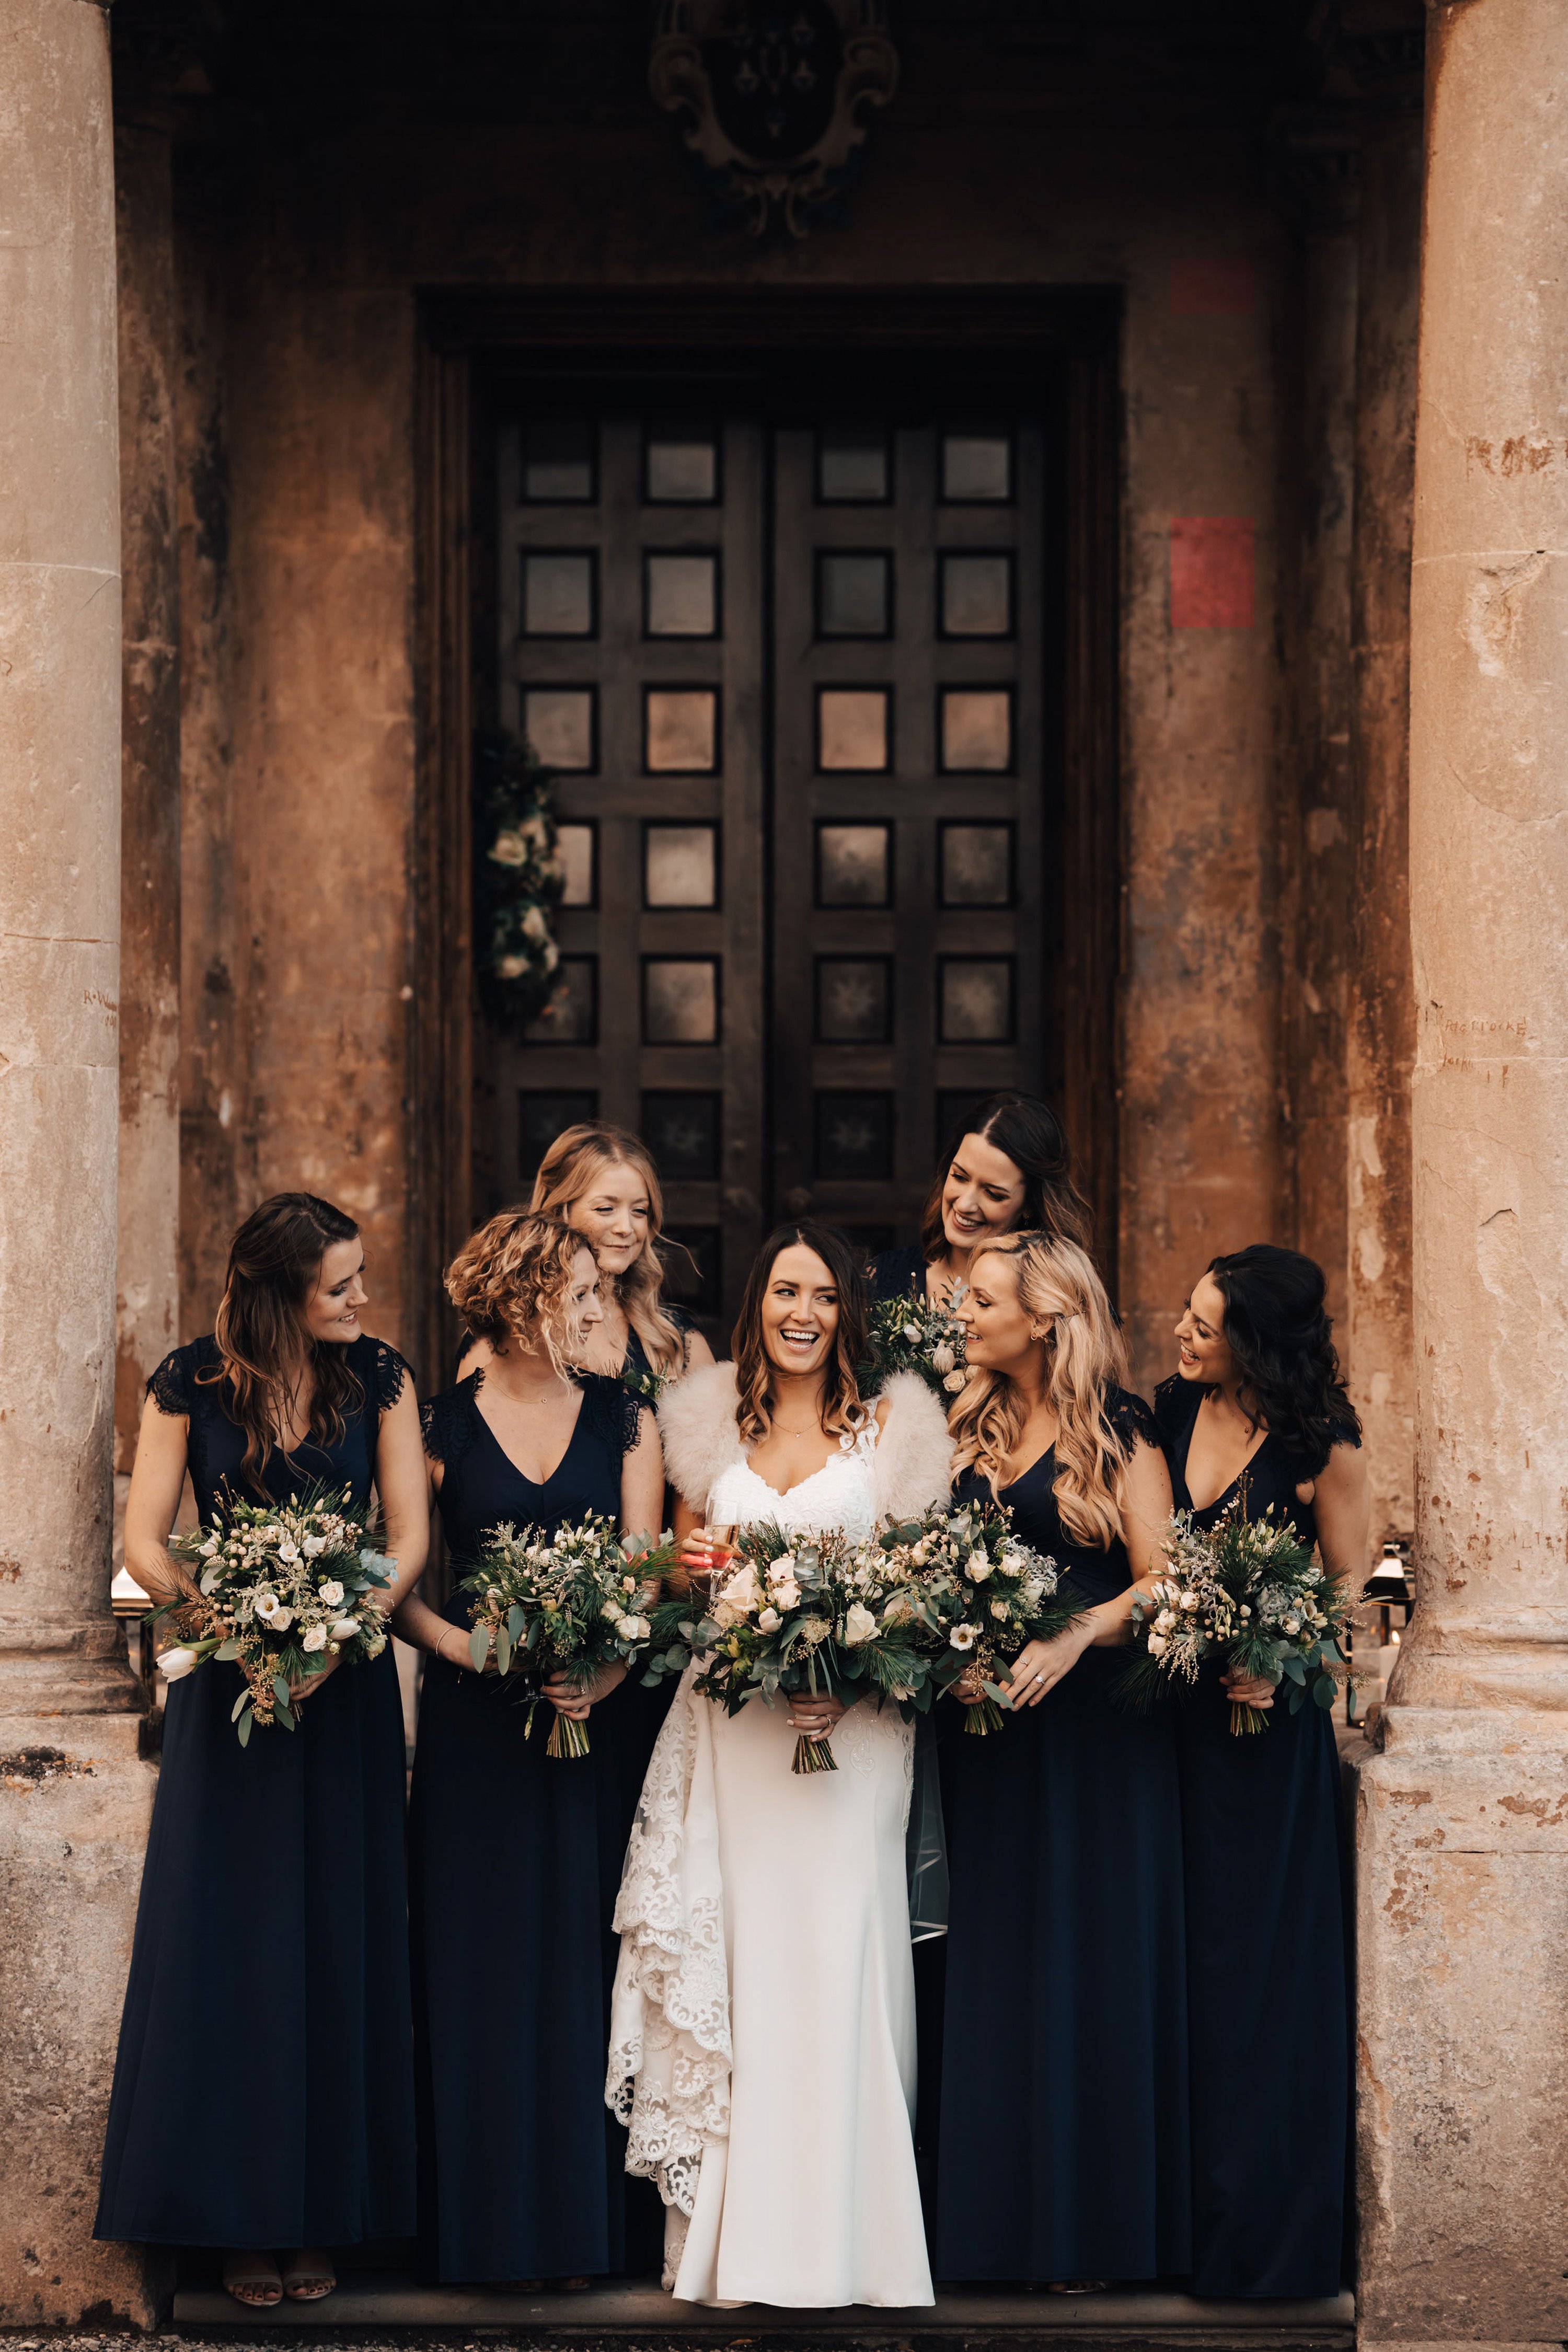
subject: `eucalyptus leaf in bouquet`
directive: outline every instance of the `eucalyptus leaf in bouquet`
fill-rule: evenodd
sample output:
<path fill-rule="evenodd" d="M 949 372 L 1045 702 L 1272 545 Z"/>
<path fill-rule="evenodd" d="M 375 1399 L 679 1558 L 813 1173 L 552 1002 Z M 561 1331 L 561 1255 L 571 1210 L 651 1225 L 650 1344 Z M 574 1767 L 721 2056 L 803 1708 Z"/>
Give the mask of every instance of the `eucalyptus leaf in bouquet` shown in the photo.
<path fill-rule="evenodd" d="M 366 1513 L 353 1507 L 351 1488 L 339 1493 L 316 1487 L 282 1504 L 228 1501 L 219 1524 L 170 1540 L 169 1551 L 190 1569 L 199 1587 L 199 1598 L 165 1604 L 152 1621 L 167 1620 L 181 1638 L 157 1659 L 159 1671 L 172 1683 L 209 1661 L 238 1664 L 246 1684 L 232 1711 L 239 1742 L 247 1745 L 253 1727 L 297 1727 L 290 1688 L 321 1674 L 331 1662 L 357 1663 L 381 1654 L 388 1637 L 380 1597 L 396 1580 L 397 1562 L 386 1555 Z"/>
<path fill-rule="evenodd" d="M 913 1600 L 921 1648 L 929 1655 L 928 1689 L 932 1696 L 963 1685 L 980 1696 L 965 1706 L 965 1731 L 980 1737 L 997 1729 L 1013 1701 L 999 1675 L 1029 1642 L 1056 1639 L 1089 1604 L 1062 1577 L 1054 1559 L 1033 1549 L 1013 1533 L 1012 1515 L 1004 1505 L 987 1501 L 937 1509 L 884 1532 L 879 1540 Z"/>
<path fill-rule="evenodd" d="M 483 1671 L 492 1657 L 500 1675 L 524 1678 L 528 1706 L 524 1737 L 530 1737 L 544 1683 L 562 1674 L 574 1688 L 586 1690 L 605 1667 L 618 1663 L 630 1667 L 645 1655 L 652 1633 L 651 1611 L 675 1553 L 669 1541 L 622 1537 L 611 1519 L 591 1512 L 581 1524 L 561 1526 L 551 1535 L 538 1528 L 498 1525 L 460 1589 L 473 1594 L 469 1654 L 475 1671 Z M 554 1709 L 545 1753 L 552 1758 L 578 1758 L 591 1753 L 587 1727 Z"/>
<path fill-rule="evenodd" d="M 1210 1530 L 1200 1528 L 1191 1511 L 1173 1513 L 1163 1544 L 1168 1567 L 1133 1603 L 1133 1653 L 1118 1684 L 1118 1696 L 1136 1708 L 1147 1707 L 1163 1689 L 1180 1683 L 1195 1684 L 1205 1662 L 1217 1659 L 1225 1671 L 1290 1685 L 1289 1707 L 1294 1715 L 1308 1698 L 1328 1709 L 1349 1679 L 1344 1636 L 1349 1603 L 1345 1580 L 1329 1578 L 1287 1522 L 1245 1517 L 1245 1486 L 1235 1503 Z M 1268 1729 L 1268 1714 L 1244 1702 L 1231 1703 L 1229 1729 L 1237 1735 Z"/>

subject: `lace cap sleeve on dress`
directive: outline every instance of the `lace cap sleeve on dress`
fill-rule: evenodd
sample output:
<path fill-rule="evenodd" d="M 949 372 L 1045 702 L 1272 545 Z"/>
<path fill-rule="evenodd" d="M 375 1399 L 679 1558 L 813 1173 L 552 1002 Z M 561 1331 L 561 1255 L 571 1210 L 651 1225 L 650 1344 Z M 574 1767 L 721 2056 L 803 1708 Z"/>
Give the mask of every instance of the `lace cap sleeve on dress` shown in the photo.
<path fill-rule="evenodd" d="M 617 1464 L 640 1443 L 644 1416 L 650 1411 L 647 1404 L 619 1380 L 592 1374 L 584 1380 L 584 1413 L 588 1416 L 590 1428 L 606 1443 Z"/>
<path fill-rule="evenodd" d="M 1130 1445 L 1141 1439 L 1157 1451 L 1161 1449 L 1161 1434 L 1154 1414 L 1142 1398 L 1135 1393 L 1114 1388 L 1108 1392 L 1104 1418 L 1118 1438 Z"/>
<path fill-rule="evenodd" d="M 401 1395 L 405 1382 L 414 1380 L 413 1369 L 398 1351 L 384 1341 L 378 1340 L 374 1342 L 374 1361 L 373 1380 L 373 1394 L 379 1412 L 385 1412 L 395 1405 Z"/>
<path fill-rule="evenodd" d="M 474 1441 L 477 1412 L 475 1399 L 483 1376 L 481 1369 L 453 1387 L 426 1401 L 421 1407 L 419 1416 L 424 1450 L 430 1459 L 450 1468 L 467 1454 Z"/>
<path fill-rule="evenodd" d="M 147 1381 L 146 1388 L 161 1412 L 171 1417 L 188 1417 L 197 1409 L 195 1386 L 195 1353 L 194 1347 L 187 1346 L 171 1351 L 155 1369 Z"/>

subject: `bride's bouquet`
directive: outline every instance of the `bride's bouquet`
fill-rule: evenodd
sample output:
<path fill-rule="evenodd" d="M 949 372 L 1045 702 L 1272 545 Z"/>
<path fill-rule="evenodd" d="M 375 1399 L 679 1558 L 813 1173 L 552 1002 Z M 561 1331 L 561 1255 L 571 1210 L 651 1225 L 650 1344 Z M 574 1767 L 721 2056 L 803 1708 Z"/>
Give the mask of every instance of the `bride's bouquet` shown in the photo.
<path fill-rule="evenodd" d="M 169 1621 L 182 1639 L 158 1657 L 159 1671 L 172 1683 L 210 1660 L 238 1664 L 247 1684 L 232 1712 L 241 1746 L 247 1745 L 253 1726 L 296 1727 L 289 1687 L 322 1672 L 334 1659 L 353 1663 L 378 1656 L 388 1637 L 377 1597 L 397 1579 L 397 1562 L 386 1555 L 346 1488 L 339 1495 L 315 1491 L 284 1504 L 230 1501 L 220 1526 L 171 1539 L 167 1549 L 195 1574 L 201 1598 L 170 1603 L 153 1614 Z"/>
<path fill-rule="evenodd" d="M 767 1521 L 737 1531 L 730 1567 L 714 1579 L 714 1591 L 699 1615 L 689 1599 L 668 1602 L 657 1612 L 647 1683 L 681 1670 L 689 1657 L 701 1666 L 693 1688 L 733 1715 L 759 1693 L 769 1705 L 806 1693 L 852 1701 L 868 1687 L 880 1701 L 917 1702 L 928 1674 L 918 1642 L 919 1616 L 900 1564 L 873 1539 L 855 1544 L 840 1529 L 791 1534 Z M 796 1742 L 791 1769 L 799 1775 L 837 1769 L 829 1743 L 802 1735 Z"/>
<path fill-rule="evenodd" d="M 932 1305 L 922 1296 L 910 1295 L 879 1302 L 871 1311 L 868 1331 L 870 1355 L 860 1380 L 861 1393 L 872 1395 L 891 1374 L 912 1370 L 932 1389 L 946 1409 L 953 1394 L 965 1386 L 965 1328 L 948 1306 Z"/>
<path fill-rule="evenodd" d="M 673 1559 L 673 1549 L 619 1536 L 611 1519 L 591 1512 L 580 1525 L 563 1525 L 549 1537 L 537 1528 L 498 1525 L 460 1588 L 474 1594 L 469 1654 L 476 1671 L 483 1671 L 492 1654 L 499 1673 L 524 1677 L 529 1703 L 524 1736 L 529 1737 L 544 1683 L 563 1673 L 572 1685 L 585 1690 L 605 1667 L 618 1663 L 630 1666 L 643 1656 L 652 1631 L 650 1614 L 662 1577 Z M 591 1752 L 587 1727 L 553 1708 L 546 1755 L 578 1759 Z"/>
<path fill-rule="evenodd" d="M 1011 1696 L 998 1680 L 999 1670 L 1030 1642 L 1053 1640 L 1088 1604 L 1063 1584 L 1055 1560 L 1032 1549 L 1013 1533 L 1011 1515 L 1004 1506 L 988 1501 L 932 1511 L 921 1519 L 890 1528 L 879 1539 L 894 1574 L 912 1598 L 930 1697 L 960 1685 L 980 1696 L 964 1707 L 966 1732 L 983 1736 L 999 1727 Z"/>
<path fill-rule="evenodd" d="M 1245 1495 L 1210 1530 L 1201 1529 L 1188 1511 L 1173 1514 L 1163 1545 L 1170 1569 L 1133 1601 L 1133 1651 L 1118 1689 L 1133 1706 L 1146 1706 L 1169 1682 L 1195 1683 L 1203 1662 L 1217 1657 L 1226 1671 L 1290 1684 L 1289 1708 L 1296 1714 L 1309 1696 L 1327 1709 L 1348 1677 L 1343 1632 L 1349 1608 L 1345 1582 L 1328 1577 L 1287 1523 L 1244 1517 Z M 1242 1702 L 1231 1703 L 1231 1733 L 1258 1733 L 1268 1728 L 1268 1714 Z"/>

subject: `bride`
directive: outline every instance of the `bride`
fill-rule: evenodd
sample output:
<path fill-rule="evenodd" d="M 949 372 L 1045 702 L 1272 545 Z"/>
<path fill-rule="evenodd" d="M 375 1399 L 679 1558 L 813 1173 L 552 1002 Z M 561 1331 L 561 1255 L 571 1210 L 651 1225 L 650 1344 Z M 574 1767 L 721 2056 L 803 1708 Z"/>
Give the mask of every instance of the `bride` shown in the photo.
<path fill-rule="evenodd" d="M 689 1666 L 651 1758 L 614 1921 L 621 1933 L 606 2099 L 629 2126 L 627 2169 L 654 2178 L 667 2206 L 665 2283 L 681 2301 L 727 2306 L 753 2301 L 795 2307 L 927 2305 L 932 2297 L 911 2136 L 915 2087 L 915 2020 L 904 1851 L 913 1735 L 894 1706 L 805 1695 L 771 1707 L 758 1696 L 734 1717 L 694 1693 Z M 775 1230 L 752 1267 L 734 1334 L 735 1361 L 700 1369 L 667 1394 L 658 1412 L 668 1470 L 683 1499 L 676 1520 L 689 1570 L 710 1564 L 710 1528 L 774 1521 L 787 1530 L 868 1533 L 884 1515 L 909 1516 L 946 1497 L 951 1445 L 942 1408 L 915 1374 L 894 1375 L 873 1409 L 861 1402 L 852 1371 L 866 1346 L 864 1288 L 842 1234 L 810 1222 Z M 830 1738 L 838 1769 L 797 1778 L 790 1763 L 799 1733 Z"/>

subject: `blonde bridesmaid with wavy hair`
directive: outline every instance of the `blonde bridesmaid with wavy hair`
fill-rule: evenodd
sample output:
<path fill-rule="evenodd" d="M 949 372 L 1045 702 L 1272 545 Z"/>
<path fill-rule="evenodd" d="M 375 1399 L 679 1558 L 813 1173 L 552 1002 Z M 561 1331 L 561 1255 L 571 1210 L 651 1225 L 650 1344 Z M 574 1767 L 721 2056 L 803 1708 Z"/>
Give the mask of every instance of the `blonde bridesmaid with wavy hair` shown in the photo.
<path fill-rule="evenodd" d="M 530 1206 L 534 1213 L 560 1218 L 586 1238 L 600 1267 L 603 1321 L 594 1334 L 583 1369 L 622 1378 L 645 1393 L 712 1361 L 712 1352 L 689 1316 L 663 1297 L 665 1257 L 659 1246 L 664 1208 L 658 1170 L 647 1145 L 628 1129 L 594 1121 L 566 1129 L 552 1142 L 536 1174 Z"/>
<path fill-rule="evenodd" d="M 1065 2291 L 1184 2272 L 1191 2259 L 1182 1830 L 1173 1722 L 1119 1710 L 1109 1694 L 1129 1632 L 1132 1588 L 1154 1571 L 1173 1502 L 1170 1479 L 1150 1409 L 1126 1388 L 1125 1351 L 1110 1303 L 1086 1251 L 1064 1237 L 1026 1232 L 977 1245 L 961 1305 L 970 1378 L 950 1412 L 959 1499 L 1000 1500 L 1023 1540 L 1054 1558 L 1089 1607 L 1056 1642 L 1029 1643 L 1013 1664 L 1013 1716 L 991 1737 L 951 1738 L 945 1796 L 951 1880 L 935 2268 L 954 2280 L 1025 2280 Z M 975 2064 L 976 2030 L 1005 2001 L 1008 2056 L 1000 2072 Z"/>

